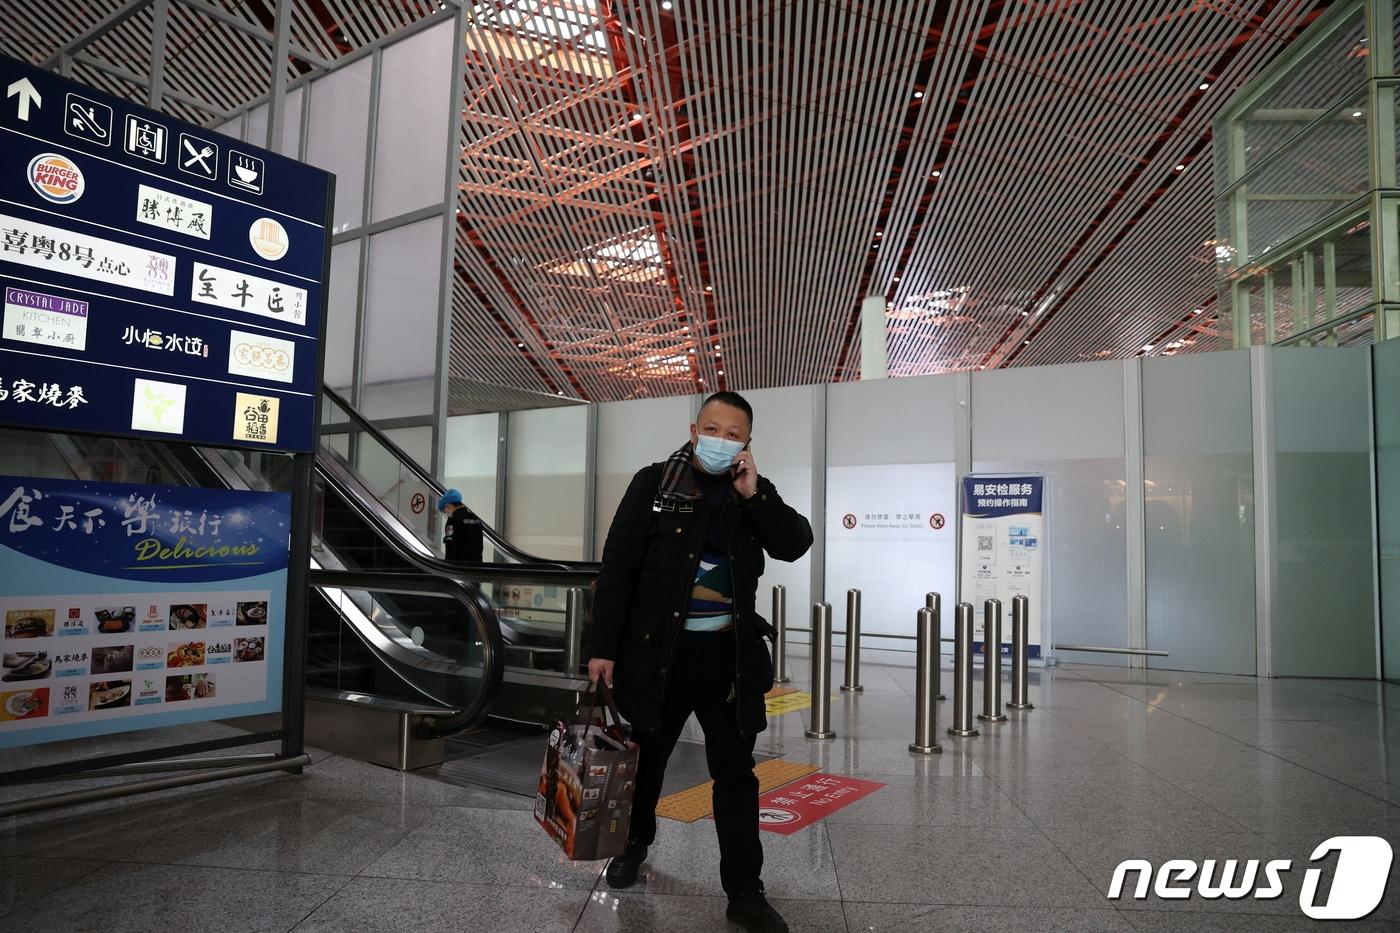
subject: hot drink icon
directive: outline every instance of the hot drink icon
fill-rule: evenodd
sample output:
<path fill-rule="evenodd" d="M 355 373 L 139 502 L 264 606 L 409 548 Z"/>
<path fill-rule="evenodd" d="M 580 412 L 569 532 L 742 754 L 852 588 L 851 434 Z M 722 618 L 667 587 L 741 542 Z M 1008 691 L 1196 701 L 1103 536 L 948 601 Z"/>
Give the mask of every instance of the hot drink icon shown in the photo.
<path fill-rule="evenodd" d="M 264 164 L 261 159 L 230 149 L 228 167 L 228 182 L 231 186 L 255 193 L 262 194 L 264 185 Z"/>

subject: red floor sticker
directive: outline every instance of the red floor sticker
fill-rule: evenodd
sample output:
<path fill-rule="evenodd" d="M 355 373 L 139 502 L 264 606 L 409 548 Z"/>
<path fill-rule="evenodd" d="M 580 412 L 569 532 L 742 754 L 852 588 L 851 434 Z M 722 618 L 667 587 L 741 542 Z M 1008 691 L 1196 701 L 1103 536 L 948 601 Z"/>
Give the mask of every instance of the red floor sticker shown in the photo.
<path fill-rule="evenodd" d="M 802 829 L 828 815 L 886 786 L 885 784 L 838 775 L 815 773 L 807 777 L 761 795 L 759 816 L 760 830 L 787 835 Z"/>

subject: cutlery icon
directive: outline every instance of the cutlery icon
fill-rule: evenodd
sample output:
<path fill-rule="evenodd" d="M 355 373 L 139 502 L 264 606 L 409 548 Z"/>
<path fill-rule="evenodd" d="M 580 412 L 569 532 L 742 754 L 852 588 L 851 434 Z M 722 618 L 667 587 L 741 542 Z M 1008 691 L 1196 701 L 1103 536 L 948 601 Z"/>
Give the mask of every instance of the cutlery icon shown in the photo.
<path fill-rule="evenodd" d="M 198 163 L 205 173 L 212 177 L 215 173 L 213 166 L 206 161 L 216 151 L 212 145 L 206 145 L 198 149 L 192 144 L 189 138 L 182 136 L 182 145 L 191 156 L 182 162 L 182 167 L 189 168 Z"/>

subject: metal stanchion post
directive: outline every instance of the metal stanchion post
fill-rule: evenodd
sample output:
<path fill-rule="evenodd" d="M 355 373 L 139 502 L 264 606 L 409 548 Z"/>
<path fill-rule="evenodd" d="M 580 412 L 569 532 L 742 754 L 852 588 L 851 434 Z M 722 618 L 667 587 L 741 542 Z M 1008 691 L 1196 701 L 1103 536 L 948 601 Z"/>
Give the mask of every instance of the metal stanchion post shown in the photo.
<path fill-rule="evenodd" d="M 948 734 L 956 736 L 976 736 L 980 731 L 973 727 L 972 705 L 972 668 L 973 608 L 970 603 L 962 602 L 957 605 L 955 624 L 954 685 L 954 701 L 953 724 L 946 730 Z"/>
<path fill-rule="evenodd" d="M 933 698 L 938 693 L 940 630 L 937 609 L 926 607 L 918 611 L 917 626 L 916 699 L 915 740 L 908 747 L 911 752 L 922 754 L 940 753 L 942 749 L 935 740 L 936 726 L 936 706 Z"/>
<path fill-rule="evenodd" d="M 565 629 L 565 653 L 564 658 L 565 674 L 571 677 L 576 676 L 582 663 L 581 650 L 585 611 L 584 606 L 585 593 L 582 588 L 572 587 L 567 591 L 566 598 Z"/>
<path fill-rule="evenodd" d="M 1028 618 L 1029 600 L 1025 595 L 1016 595 L 1012 601 L 1012 622 L 1011 645 L 1012 659 L 1011 700 L 1006 704 L 1009 709 L 1024 710 L 1034 709 L 1028 698 Z"/>
<path fill-rule="evenodd" d="M 774 641 L 773 656 L 774 680 L 775 684 L 788 684 L 790 680 L 786 673 L 786 591 L 784 585 L 774 585 L 772 592 L 772 608 L 773 622 L 776 632 Z"/>
<path fill-rule="evenodd" d="M 847 591 L 846 626 L 845 681 L 840 688 L 842 692 L 862 692 L 863 688 L 859 682 L 861 611 L 861 593 L 859 589 L 852 588 Z"/>
<path fill-rule="evenodd" d="M 936 619 L 941 619 L 941 594 L 931 591 L 926 594 L 926 607 L 934 612 Z M 935 631 L 935 642 L 934 657 L 936 665 L 941 663 L 941 623 L 940 628 Z M 941 693 L 941 688 L 936 691 L 934 699 L 940 701 L 947 700 L 946 694 Z M 935 687 L 938 687 L 939 678 L 935 677 Z"/>
<path fill-rule="evenodd" d="M 811 638 L 811 692 L 812 700 L 811 725 L 804 735 L 810 739 L 828 739 L 836 737 L 830 726 L 830 678 L 832 639 L 831 607 L 829 603 L 821 602 L 814 605 L 812 613 Z"/>
<path fill-rule="evenodd" d="M 984 604 L 984 656 L 983 711 L 977 718 L 987 722 L 1004 722 L 1007 718 L 1002 711 L 1001 696 L 1001 653 L 1000 649 L 1001 639 L 1002 604 L 999 599 L 988 599 Z"/>

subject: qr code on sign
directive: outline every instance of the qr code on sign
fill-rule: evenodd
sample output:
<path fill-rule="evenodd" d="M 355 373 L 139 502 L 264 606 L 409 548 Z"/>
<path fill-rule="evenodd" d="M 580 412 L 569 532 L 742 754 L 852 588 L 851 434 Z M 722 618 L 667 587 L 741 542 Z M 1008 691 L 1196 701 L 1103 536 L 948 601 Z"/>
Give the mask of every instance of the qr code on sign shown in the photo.
<path fill-rule="evenodd" d="M 994 536 L 988 535 L 979 535 L 977 539 L 977 546 L 979 551 L 984 552 L 991 552 L 994 548 Z"/>

